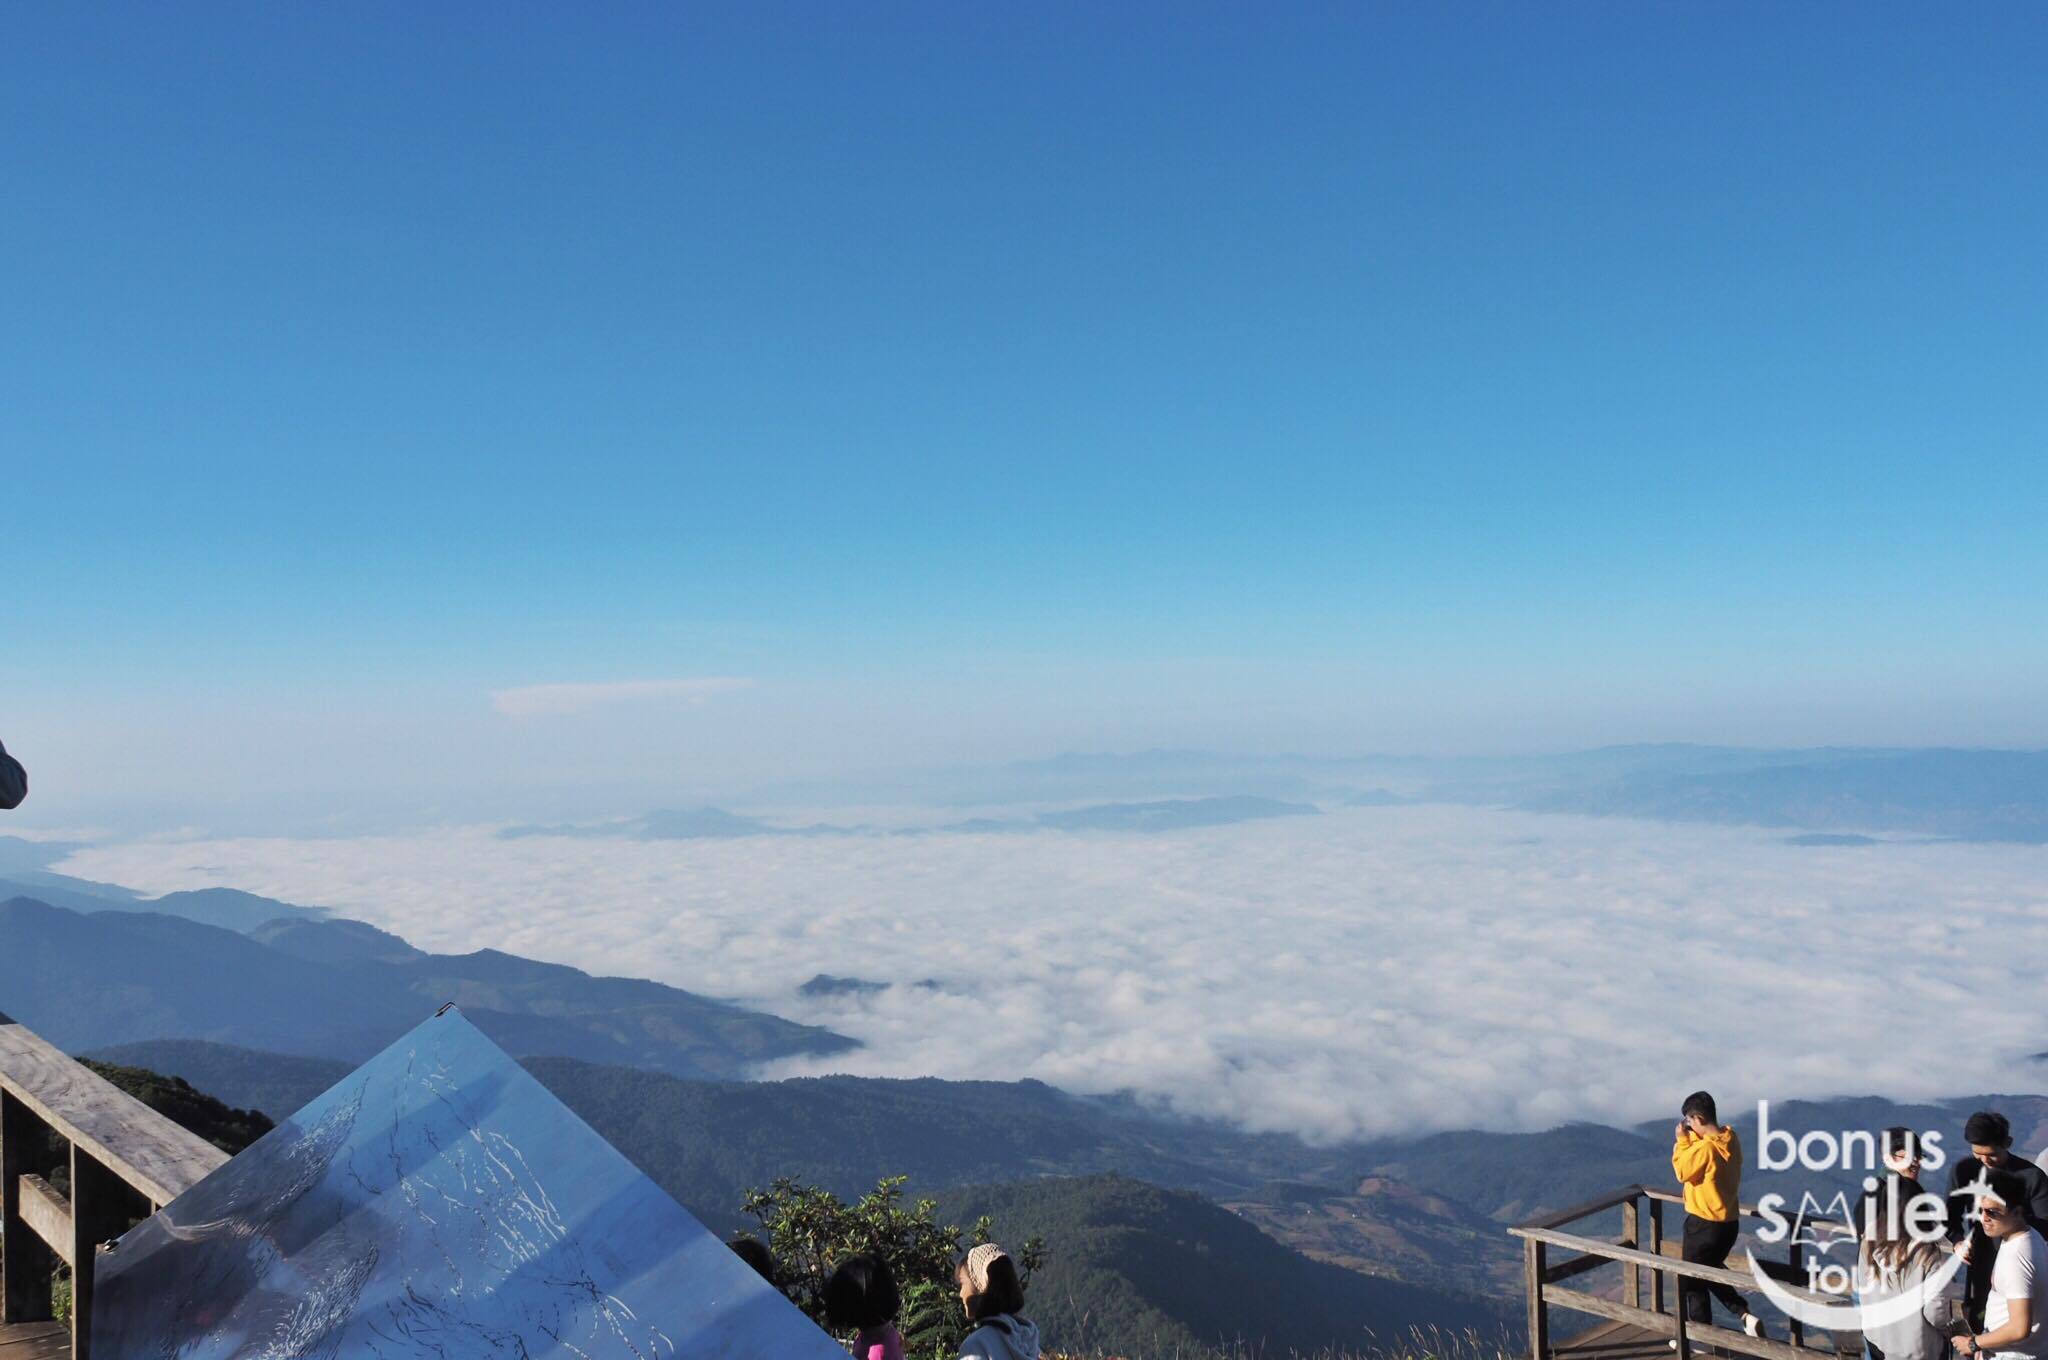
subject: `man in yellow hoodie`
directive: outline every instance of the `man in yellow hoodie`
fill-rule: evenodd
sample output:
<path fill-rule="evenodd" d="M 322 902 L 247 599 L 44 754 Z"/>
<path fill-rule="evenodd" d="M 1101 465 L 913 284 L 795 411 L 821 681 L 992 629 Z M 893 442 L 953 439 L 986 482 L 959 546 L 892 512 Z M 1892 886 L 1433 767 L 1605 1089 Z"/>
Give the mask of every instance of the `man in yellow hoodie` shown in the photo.
<path fill-rule="evenodd" d="M 1682 1119 L 1676 1128 L 1671 1163 L 1682 1188 L 1685 1213 L 1682 1243 L 1684 1261 L 1723 1267 L 1740 1234 L 1739 1192 L 1742 1164 L 1741 1144 L 1733 1128 L 1718 1124 L 1714 1098 L 1703 1090 L 1688 1096 L 1682 1105 Z M 1740 1316 L 1744 1332 L 1752 1336 L 1763 1336 L 1762 1323 L 1741 1294 L 1728 1284 L 1680 1281 L 1680 1302 L 1689 1323 L 1711 1323 L 1710 1297 Z"/>

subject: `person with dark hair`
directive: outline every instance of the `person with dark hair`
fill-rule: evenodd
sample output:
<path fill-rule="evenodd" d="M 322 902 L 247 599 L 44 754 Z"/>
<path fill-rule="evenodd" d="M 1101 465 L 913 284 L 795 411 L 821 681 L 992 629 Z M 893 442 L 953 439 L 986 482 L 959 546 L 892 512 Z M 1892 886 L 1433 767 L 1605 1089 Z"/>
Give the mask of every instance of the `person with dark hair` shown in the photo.
<path fill-rule="evenodd" d="M 0 810 L 11 810 L 18 807 L 25 799 L 27 792 L 27 779 L 25 770 L 19 761 L 6 752 L 4 744 L 0 744 Z"/>
<path fill-rule="evenodd" d="M 1978 1184 L 1975 1195 L 1978 1223 L 1993 1260 L 1982 1323 L 1972 1320 L 1970 1333 L 1953 1338 L 1953 1348 L 1962 1357 L 1988 1357 L 1992 1360 L 2038 1360 L 2043 1354 L 2042 1319 L 2048 1315 L 2048 1253 L 2039 1234 L 2030 1227 L 2021 1208 L 2027 1189 L 2020 1177 L 2006 1170 L 1993 1170 Z"/>
<path fill-rule="evenodd" d="M 772 1286 L 779 1287 L 775 1262 L 769 1248 L 758 1239 L 750 1235 L 742 1234 L 729 1240 L 727 1244 L 731 1250 L 750 1266 Z"/>
<path fill-rule="evenodd" d="M 1038 1360 L 1041 1351 L 1037 1326 L 1020 1315 L 1024 1304 L 1022 1284 L 1013 1260 L 998 1244 L 984 1243 L 973 1247 L 955 1271 L 962 1304 L 968 1319 L 978 1325 L 961 1344 L 960 1360 Z"/>
<path fill-rule="evenodd" d="M 1878 1230 L 1881 1226 L 1906 1225 L 1910 1207 L 1928 1194 L 1919 1179 L 1923 1163 L 1920 1135 L 1904 1125 L 1884 1129 L 1880 1137 L 1880 1150 L 1884 1171 L 1884 1177 L 1875 1188 L 1866 1190 L 1858 1203 L 1854 1221 L 1859 1238 L 1866 1240 L 1889 1240 L 1889 1236 L 1881 1237 Z"/>
<path fill-rule="evenodd" d="M 823 1295 L 829 1325 L 834 1332 L 856 1332 L 853 1354 L 856 1360 L 904 1360 L 904 1342 L 895 1323 L 901 1309 L 900 1292 L 888 1263 L 876 1255 L 855 1255 L 840 1263 L 829 1278 Z"/>
<path fill-rule="evenodd" d="M 1949 1233 L 1968 1263 L 1964 1313 L 1973 1327 L 1981 1327 L 1997 1253 L 1977 1220 L 1977 1202 L 1990 1177 L 2003 1174 L 2014 1178 L 2012 1206 L 2036 1233 L 2048 1233 L 2048 1172 L 2013 1154 L 2010 1122 L 1997 1111 L 1975 1111 L 1966 1122 L 1964 1134 L 1971 1155 L 1958 1159 L 1952 1170 L 1949 1203 Z"/>
<path fill-rule="evenodd" d="M 1734 1128 L 1720 1125 L 1713 1096 L 1704 1091 L 1696 1091 L 1683 1101 L 1681 1120 L 1675 1128 L 1672 1165 L 1681 1186 L 1685 1212 L 1681 1257 L 1688 1262 L 1723 1267 L 1740 1234 L 1739 1190 L 1742 1164 L 1741 1147 Z M 1745 1298 L 1729 1284 L 1680 1280 L 1680 1305 L 1689 1321 L 1708 1325 L 1712 1319 L 1711 1298 L 1739 1316 L 1742 1328 L 1750 1337 L 1763 1337 L 1763 1322 L 1750 1308 Z"/>

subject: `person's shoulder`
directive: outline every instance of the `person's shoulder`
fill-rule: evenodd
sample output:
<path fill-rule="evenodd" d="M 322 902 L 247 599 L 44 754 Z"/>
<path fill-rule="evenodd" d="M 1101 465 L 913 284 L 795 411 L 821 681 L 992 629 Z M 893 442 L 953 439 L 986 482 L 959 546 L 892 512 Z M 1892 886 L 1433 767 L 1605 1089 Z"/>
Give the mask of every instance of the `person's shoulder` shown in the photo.
<path fill-rule="evenodd" d="M 2020 1273 L 2029 1277 L 2039 1276 L 2048 1270 L 2048 1245 L 2044 1245 L 2038 1233 L 2030 1228 L 2006 1237 L 2000 1243 L 1994 1269 Z"/>

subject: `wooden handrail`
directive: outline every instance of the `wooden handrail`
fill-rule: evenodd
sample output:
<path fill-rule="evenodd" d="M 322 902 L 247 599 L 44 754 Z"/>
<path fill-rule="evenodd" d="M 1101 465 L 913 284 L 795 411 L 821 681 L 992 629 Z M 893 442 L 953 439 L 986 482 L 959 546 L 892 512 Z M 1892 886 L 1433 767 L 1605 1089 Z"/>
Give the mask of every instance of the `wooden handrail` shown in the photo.
<path fill-rule="evenodd" d="M 1755 1283 L 1750 1273 L 1670 1257 L 1612 1244 L 1603 1240 L 1542 1228 L 1512 1228 L 1509 1232 L 1515 1236 L 1684 1278 L 1741 1288 Z M 1841 1296 L 1786 1284 L 1785 1292 L 1813 1303 L 1838 1303 Z"/>
<path fill-rule="evenodd" d="M 177 1198 L 228 1160 L 223 1152 L 116 1087 L 15 1021 L 0 1015 L 0 1323 L 40 1321 L 51 1317 L 51 1279 L 58 1262 L 72 1266 L 71 1353 L 73 1360 L 92 1360 L 91 1323 L 97 1249 L 121 1233 L 137 1212 L 153 1212 Z M 45 1130 L 67 1144 L 70 1196 L 60 1196 L 36 1173 Z"/>
<path fill-rule="evenodd" d="M 1532 1228 L 1555 1228 L 1567 1223 L 1620 1205 L 1645 1193 L 1644 1186 L 1630 1185 L 1568 1208 L 1542 1215 L 1521 1226 Z"/>
<path fill-rule="evenodd" d="M 1610 1263 L 1607 1257 L 1588 1253 L 1562 1263 L 1547 1266 L 1544 1277 L 1545 1283 L 1557 1283 Z M 1622 1240 L 1615 1240 L 1612 1245 L 1631 1246 L 1635 1244 Z"/>
<path fill-rule="evenodd" d="M 0 1087 L 73 1146 L 81 1149 L 158 1208 L 170 1202 L 228 1160 L 226 1154 L 87 1069 L 19 1023 L 0 1024 Z"/>
<path fill-rule="evenodd" d="M 1685 1199 L 1681 1193 L 1655 1188 L 1639 1187 L 1638 1192 L 1653 1200 L 1682 1205 Z M 1809 1229 L 1824 1230 L 1836 1235 L 1851 1235 L 1852 1230 L 1846 1225 L 1825 1219 L 1810 1219 L 1805 1222 Z M 1757 1204 L 1739 1203 L 1737 1207 L 1739 1216 L 1749 1218 L 1759 1218 L 1764 1216 Z M 1552 1224 L 1538 1222 L 1532 1226 L 1556 1226 Z"/>
<path fill-rule="evenodd" d="M 1663 1237 L 1661 1210 L 1665 1203 L 1682 1203 L 1683 1195 L 1634 1184 L 1508 1230 L 1523 1241 L 1531 1360 L 1551 1360 L 1549 1309 L 1554 1305 L 1619 1322 L 1674 1341 L 1678 1360 L 1693 1360 L 1699 1347 L 1758 1360 L 1823 1360 L 1831 1350 L 1810 1343 L 1795 1318 L 1786 1342 L 1755 1336 L 1686 1317 L 1684 1298 L 1700 1285 L 1726 1285 L 1741 1291 L 1757 1283 L 1753 1273 L 1665 1255 L 1672 1245 Z M 1775 1288 L 1802 1302 L 1840 1305 L 1841 1294 L 1813 1289 L 1799 1271 L 1800 1243 L 1794 1242 L 1788 1262 L 1767 1262 L 1752 1252 L 1748 1265 L 1772 1278 Z M 1624 1273 L 1619 1300 L 1559 1284 L 1610 1263 L 1615 1262 Z M 1559 1226 L 1622 1205 L 1622 1236 L 1618 1239 L 1569 1231 Z M 1829 1328 L 1836 1354 L 1857 1344 L 1855 1328 Z M 1679 1305 L 1666 1312 L 1665 1277 L 1678 1280 Z M 1640 1274 L 1651 1271 L 1651 1307 L 1643 1306 Z M 1804 1223 L 1805 1232 L 1840 1230 L 1838 1224 Z M 1642 1242 L 1643 1205 L 1648 1204 L 1649 1242 Z M 1754 1205 L 1740 1205 L 1743 1216 L 1760 1217 Z M 1552 1265 L 1552 1250 L 1574 1254 Z"/>

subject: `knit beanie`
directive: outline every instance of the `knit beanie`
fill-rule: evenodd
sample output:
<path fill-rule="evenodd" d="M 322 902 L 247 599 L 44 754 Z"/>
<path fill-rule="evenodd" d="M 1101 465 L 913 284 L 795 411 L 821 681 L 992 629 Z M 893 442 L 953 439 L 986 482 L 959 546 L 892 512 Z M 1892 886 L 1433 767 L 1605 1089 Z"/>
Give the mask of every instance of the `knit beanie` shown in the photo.
<path fill-rule="evenodd" d="M 996 1260 L 1003 1259 L 1008 1255 L 1002 1247 L 994 1243 L 983 1243 L 972 1248 L 965 1257 L 964 1268 L 969 1292 L 976 1295 L 986 1293 L 988 1289 L 988 1273 L 991 1266 Z"/>

